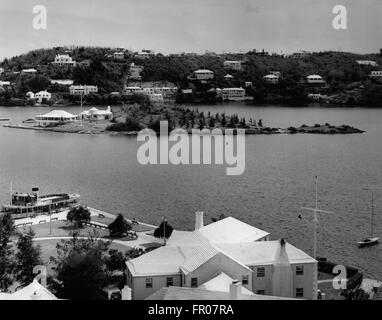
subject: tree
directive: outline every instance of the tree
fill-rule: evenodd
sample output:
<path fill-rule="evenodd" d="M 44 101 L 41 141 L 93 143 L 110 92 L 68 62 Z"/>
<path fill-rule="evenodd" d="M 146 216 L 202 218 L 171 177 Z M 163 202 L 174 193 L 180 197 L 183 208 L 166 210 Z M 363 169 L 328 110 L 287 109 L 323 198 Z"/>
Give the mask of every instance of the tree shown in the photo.
<path fill-rule="evenodd" d="M 158 228 L 154 230 L 154 237 L 161 238 L 166 237 L 164 238 L 168 238 L 171 236 L 173 229 L 173 227 L 167 223 L 169 222 L 167 221 L 162 221 L 162 222 Z"/>
<path fill-rule="evenodd" d="M 111 237 L 121 237 L 125 235 L 130 229 L 131 231 L 131 226 L 120 213 L 113 222 L 108 225 L 108 227 L 110 234 Z"/>
<path fill-rule="evenodd" d="M 81 206 L 78 206 L 71 208 L 67 215 L 67 220 L 73 223 L 78 228 L 82 228 L 84 223 L 90 221 L 90 211 L 85 207 Z"/>
<path fill-rule="evenodd" d="M 21 284 L 25 285 L 31 283 L 36 276 L 33 272 L 33 268 L 38 265 L 42 265 L 41 254 L 41 249 L 39 245 L 35 246 L 33 243 L 33 238 L 35 234 L 33 230 L 29 229 L 26 233 L 21 233 L 18 235 L 17 248 L 16 259 L 17 265 L 15 270 L 16 272 L 16 278 Z"/>
<path fill-rule="evenodd" d="M 93 300 L 102 298 L 101 291 L 108 284 L 109 274 L 107 270 L 106 263 L 108 257 L 107 252 L 111 243 L 110 241 L 102 241 L 95 232 L 86 239 L 78 239 L 78 233 L 74 233 L 72 238 L 68 240 L 62 240 L 56 245 L 57 253 L 57 257 L 51 257 L 50 259 L 53 264 L 53 269 L 56 273 L 56 279 L 53 279 L 49 286 L 56 294 L 59 298 L 78 300 Z"/>
<path fill-rule="evenodd" d="M 0 291 L 7 291 L 9 287 L 13 281 L 13 277 L 12 277 L 15 266 L 15 262 L 13 258 L 13 252 L 12 247 L 9 243 L 10 239 L 14 232 L 15 228 L 13 220 L 10 213 L 0 214 Z"/>
<path fill-rule="evenodd" d="M 115 249 L 111 249 L 109 251 L 108 250 L 109 256 L 106 261 L 106 266 L 109 272 L 117 271 L 125 271 L 126 269 L 126 258 L 121 251 Z"/>

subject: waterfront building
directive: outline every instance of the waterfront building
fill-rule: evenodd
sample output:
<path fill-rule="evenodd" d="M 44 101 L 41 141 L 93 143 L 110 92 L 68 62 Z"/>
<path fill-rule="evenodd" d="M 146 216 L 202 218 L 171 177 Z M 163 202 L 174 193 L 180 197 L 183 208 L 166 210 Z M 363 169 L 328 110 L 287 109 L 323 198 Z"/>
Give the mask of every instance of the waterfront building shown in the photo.
<path fill-rule="evenodd" d="M 97 93 L 98 91 L 98 87 L 94 85 L 71 85 L 69 88 L 70 95 L 87 95 L 91 93 Z"/>
<path fill-rule="evenodd" d="M 44 115 L 42 115 L 36 116 L 35 119 L 39 126 L 47 126 L 61 124 L 72 122 L 78 119 L 78 117 L 63 110 L 54 110 Z"/>
<path fill-rule="evenodd" d="M 68 65 L 71 66 L 75 66 L 76 64 L 76 62 L 67 54 L 57 54 L 55 57 L 54 62 L 51 62 L 55 65 L 62 66 Z"/>
<path fill-rule="evenodd" d="M 224 61 L 223 66 L 224 64 L 224 68 L 233 70 L 237 71 L 241 71 L 242 67 L 241 61 L 231 60 L 226 60 L 228 61 Z"/>
<path fill-rule="evenodd" d="M 223 88 L 221 91 L 223 100 L 239 101 L 245 99 L 245 89 L 241 88 Z"/>
<path fill-rule="evenodd" d="M 310 75 L 306 77 L 306 80 L 308 84 L 325 84 L 325 80 L 319 75 Z"/>
<path fill-rule="evenodd" d="M 206 226 L 203 225 L 203 213 L 196 212 L 195 231 L 174 231 L 166 245 L 127 262 L 127 284 L 132 290 L 133 299 L 143 299 L 164 287 L 171 286 L 194 288 L 198 288 L 202 285 L 208 288 L 215 287 L 228 276 L 231 279 L 238 279 L 246 290 L 256 294 L 294 298 L 313 299 L 317 290 L 317 261 L 305 253 L 283 240 L 279 241 L 269 241 L 269 233 L 251 226 L 231 217 L 226 218 Z M 222 273 L 226 274 L 216 279 Z"/>
<path fill-rule="evenodd" d="M 200 70 L 196 70 L 187 78 L 190 80 L 200 80 L 202 81 L 209 80 L 214 78 L 214 72 L 210 71 L 212 70 L 204 69 L 198 69 Z"/>
<path fill-rule="evenodd" d="M 86 110 L 79 114 L 80 119 L 88 120 L 91 121 L 108 120 L 112 120 L 113 116 L 113 113 L 110 106 L 108 106 L 106 110 L 100 110 L 94 107 L 88 110 Z"/>
<path fill-rule="evenodd" d="M 273 74 L 269 74 L 265 76 L 264 75 L 263 79 L 265 83 L 270 84 L 278 84 L 279 80 L 279 76 Z"/>
<path fill-rule="evenodd" d="M 49 91 L 44 90 L 44 91 L 37 92 L 34 96 L 34 98 L 37 102 L 42 103 L 44 99 L 47 101 L 51 99 L 51 93 L 47 92 Z"/>

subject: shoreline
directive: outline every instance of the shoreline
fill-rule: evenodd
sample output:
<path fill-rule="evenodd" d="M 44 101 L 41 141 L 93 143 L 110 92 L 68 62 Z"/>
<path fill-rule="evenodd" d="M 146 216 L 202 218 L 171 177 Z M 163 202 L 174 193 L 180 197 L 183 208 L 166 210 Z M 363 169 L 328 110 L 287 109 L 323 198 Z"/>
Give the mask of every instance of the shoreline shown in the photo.
<path fill-rule="evenodd" d="M 248 135 L 290 134 L 327 134 L 331 135 L 336 134 L 348 134 L 365 133 L 366 131 L 347 125 L 335 126 L 327 124 L 323 125 L 306 126 L 283 128 L 259 127 L 245 128 L 234 128 L 224 127 L 204 128 L 203 130 L 209 130 L 218 129 L 222 130 L 223 135 L 225 134 L 225 130 L 230 129 L 234 130 L 234 134 L 236 134 L 238 130 L 245 130 L 245 134 Z M 137 135 L 139 131 L 110 131 L 106 130 L 106 127 L 102 128 L 89 128 L 85 129 L 81 127 L 79 128 L 75 125 L 65 125 L 68 127 L 60 127 L 60 126 L 49 128 L 30 126 L 18 124 L 14 125 L 10 124 L 3 124 L 3 127 L 7 128 L 29 130 L 43 131 L 63 133 L 90 134 L 126 135 L 133 136 Z M 192 129 L 187 129 L 188 134 L 192 134 Z M 174 128 L 178 130 L 182 128 Z M 141 130 L 148 129 L 145 128 Z"/>

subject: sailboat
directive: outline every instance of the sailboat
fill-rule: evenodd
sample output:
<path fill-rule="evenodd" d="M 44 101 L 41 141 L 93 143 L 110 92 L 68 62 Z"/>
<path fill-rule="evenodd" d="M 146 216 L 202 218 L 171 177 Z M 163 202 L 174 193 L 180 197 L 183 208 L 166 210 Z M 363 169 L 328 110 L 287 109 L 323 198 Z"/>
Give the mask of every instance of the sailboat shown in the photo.
<path fill-rule="evenodd" d="M 357 243 L 360 248 L 377 244 L 379 240 L 379 237 L 373 237 L 373 233 L 374 217 L 374 204 L 373 197 L 373 193 L 372 191 L 371 198 L 371 211 L 372 215 L 371 216 L 371 236 L 361 241 L 357 242 Z"/>

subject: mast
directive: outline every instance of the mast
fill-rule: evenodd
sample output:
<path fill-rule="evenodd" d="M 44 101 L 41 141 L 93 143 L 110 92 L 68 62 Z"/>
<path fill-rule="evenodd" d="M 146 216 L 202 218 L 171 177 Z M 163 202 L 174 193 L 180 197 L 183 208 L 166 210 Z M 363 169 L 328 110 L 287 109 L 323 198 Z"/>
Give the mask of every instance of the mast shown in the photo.
<path fill-rule="evenodd" d="M 12 197 L 13 189 L 12 191 L 13 188 L 12 181 L 10 181 L 10 205 L 12 205 L 13 201 L 12 202 Z"/>
<path fill-rule="evenodd" d="M 371 205 L 372 209 L 371 207 L 372 214 L 371 225 L 371 237 L 373 237 L 373 226 L 374 210 L 374 205 L 373 194 L 373 190 L 371 193 L 371 201 L 372 207 Z"/>

